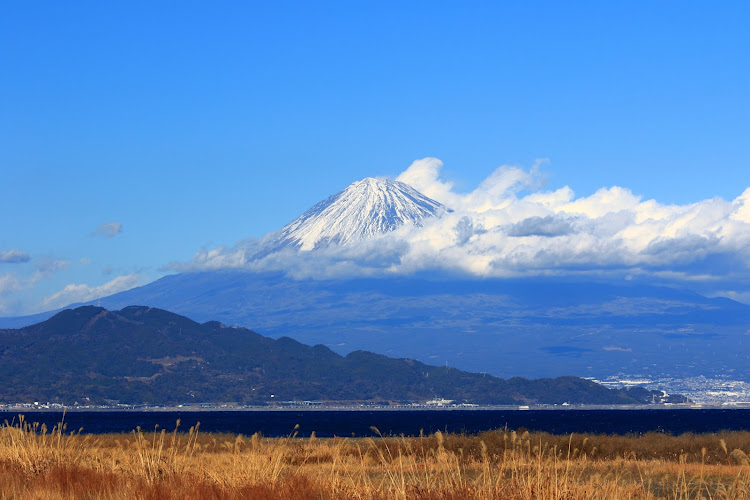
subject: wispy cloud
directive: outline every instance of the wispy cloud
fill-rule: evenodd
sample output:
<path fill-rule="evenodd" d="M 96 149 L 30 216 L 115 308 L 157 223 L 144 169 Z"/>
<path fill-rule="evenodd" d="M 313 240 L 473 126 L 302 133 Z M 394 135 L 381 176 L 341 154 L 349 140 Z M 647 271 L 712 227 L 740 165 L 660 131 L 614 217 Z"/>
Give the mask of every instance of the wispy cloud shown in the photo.
<path fill-rule="evenodd" d="M 118 222 L 107 222 L 99 225 L 95 231 L 93 231 L 92 235 L 97 236 L 109 238 L 116 236 L 122 232 L 123 227 L 122 223 Z"/>
<path fill-rule="evenodd" d="M 11 292 L 20 289 L 20 283 L 18 279 L 13 273 L 7 273 L 0 276 L 0 294 Z"/>
<path fill-rule="evenodd" d="M 4 314 L 10 311 L 11 309 L 10 305 L 6 302 L 6 298 L 19 290 L 23 289 L 23 285 L 16 275 L 11 273 L 0 275 L 0 313 Z"/>
<path fill-rule="evenodd" d="M 632 352 L 632 348 L 626 348 L 615 346 L 607 346 L 603 347 L 603 350 L 608 351 L 609 351 Z"/>
<path fill-rule="evenodd" d="M 11 312 L 17 309 L 21 303 L 21 298 L 12 298 L 15 293 L 31 289 L 43 280 L 50 278 L 60 271 L 65 269 L 69 263 L 64 260 L 56 259 L 50 256 L 46 256 L 36 260 L 34 264 L 34 269 L 33 273 L 24 275 L 16 273 L 9 273 L 0 275 L 0 312 L 5 313 Z M 12 308 L 8 301 L 10 296 L 15 304 Z"/>
<path fill-rule="evenodd" d="M 250 257 L 260 251 L 264 240 L 252 239 L 245 239 L 237 242 L 231 247 L 220 246 L 212 249 L 205 247 L 196 252 L 191 261 L 187 262 L 173 261 L 160 268 L 161 272 L 186 272 L 206 270 L 233 269 L 243 268 L 247 266 L 250 261 Z"/>
<path fill-rule="evenodd" d="M 70 284 L 66 286 L 61 290 L 43 299 L 43 303 L 45 307 L 52 308 L 60 307 L 75 303 L 84 302 L 134 288 L 140 284 L 140 275 L 136 274 L 117 276 L 117 277 L 99 286 L 90 286 L 86 284 Z"/>
<path fill-rule="evenodd" d="M 67 268 L 69 264 L 69 261 L 52 257 L 43 257 L 35 262 L 35 266 L 36 273 L 42 277 L 48 277 L 58 272 Z"/>
<path fill-rule="evenodd" d="M 4 251 L 0 251 L 0 263 L 10 263 L 12 264 L 25 263 L 30 261 L 30 257 L 29 254 L 18 249 L 12 249 Z"/>

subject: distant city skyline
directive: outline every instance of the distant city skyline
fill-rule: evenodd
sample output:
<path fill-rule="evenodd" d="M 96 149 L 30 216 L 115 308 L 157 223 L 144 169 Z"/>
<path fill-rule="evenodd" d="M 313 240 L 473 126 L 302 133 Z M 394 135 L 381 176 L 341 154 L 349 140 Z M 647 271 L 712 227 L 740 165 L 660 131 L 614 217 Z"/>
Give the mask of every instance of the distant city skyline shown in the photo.
<path fill-rule="evenodd" d="M 687 252 L 707 252 L 701 279 L 719 281 L 714 290 L 734 291 L 733 298 L 750 301 L 749 252 L 742 244 L 740 224 L 727 236 L 728 220 L 741 224 L 742 196 L 750 185 L 750 37 L 745 26 L 750 9 L 746 3 L 634 2 L 626 4 L 537 2 L 524 4 L 452 3 L 232 3 L 213 6 L 188 1 L 175 6 L 137 2 L 114 6 L 82 1 L 73 5 L 46 2 L 2 6 L 0 27 L 0 316 L 27 314 L 61 306 L 72 297 L 92 299 L 154 280 L 170 270 L 170 263 L 191 262 L 199 251 L 224 247 L 277 230 L 317 202 L 367 176 L 399 177 L 416 159 L 441 159 L 438 183 L 451 183 L 450 196 L 467 197 L 504 165 L 532 175 L 535 183 L 524 185 L 516 197 L 571 189 L 572 201 L 614 191 L 637 203 L 653 200 L 658 207 L 688 207 L 699 203 L 705 216 L 687 224 L 706 241 L 693 240 Z M 662 271 L 680 274 L 691 266 L 676 257 Z"/>

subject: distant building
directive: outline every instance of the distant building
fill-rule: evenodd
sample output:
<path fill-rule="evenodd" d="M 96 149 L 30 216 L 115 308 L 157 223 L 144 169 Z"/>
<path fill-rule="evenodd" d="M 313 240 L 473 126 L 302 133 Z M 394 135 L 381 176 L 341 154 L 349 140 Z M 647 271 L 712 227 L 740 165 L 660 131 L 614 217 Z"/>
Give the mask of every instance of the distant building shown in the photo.
<path fill-rule="evenodd" d="M 438 399 L 439 398 L 435 398 L 435 399 L 425 402 L 425 405 L 432 406 L 437 406 L 439 407 L 446 406 L 451 404 L 455 401 L 442 398 Z"/>

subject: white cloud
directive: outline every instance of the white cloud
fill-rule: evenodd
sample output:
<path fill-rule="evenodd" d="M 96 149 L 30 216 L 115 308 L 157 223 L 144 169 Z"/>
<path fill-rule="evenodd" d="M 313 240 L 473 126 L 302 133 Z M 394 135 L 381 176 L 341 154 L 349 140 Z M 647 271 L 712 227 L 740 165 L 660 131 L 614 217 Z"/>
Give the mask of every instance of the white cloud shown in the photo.
<path fill-rule="evenodd" d="M 521 190 L 537 187 L 543 184 L 544 179 L 539 169 L 544 160 L 539 160 L 528 172 L 516 166 L 506 165 L 499 167 L 493 172 L 472 192 L 463 194 L 453 192 L 454 183 L 442 180 L 439 175 L 443 165 L 442 161 L 436 158 L 425 158 L 413 162 L 406 170 L 396 177 L 397 180 L 410 185 L 425 195 L 438 201 L 456 211 L 466 211 L 479 213 L 507 208 L 510 203 Z"/>
<path fill-rule="evenodd" d="M 122 232 L 123 227 L 122 223 L 118 222 L 107 222 L 99 225 L 95 231 L 91 234 L 95 236 L 100 236 L 110 238 L 116 236 Z"/>
<path fill-rule="evenodd" d="M 50 308 L 54 308 L 66 306 L 73 303 L 84 302 L 134 288 L 140 284 L 140 275 L 136 274 L 130 274 L 117 277 L 99 286 L 90 286 L 86 284 L 70 284 L 66 286 L 61 290 L 43 299 L 44 306 Z"/>
<path fill-rule="evenodd" d="M 588 197 L 582 198 L 552 207 L 555 212 L 584 215 L 590 218 L 595 218 L 603 216 L 610 213 L 614 213 L 622 211 L 636 211 L 640 203 L 641 198 L 635 195 L 628 189 L 615 186 L 610 188 L 601 188 L 592 195 Z"/>
<path fill-rule="evenodd" d="M 25 263 L 30 261 L 30 257 L 29 254 L 18 249 L 10 249 L 12 250 L 0 251 L 0 263 Z"/>
<path fill-rule="evenodd" d="M 500 275 L 532 273 L 570 274 L 593 269 L 632 268 L 667 268 L 678 265 L 682 274 L 705 275 L 707 269 L 699 263 L 711 258 L 731 258 L 736 272 L 748 274 L 750 262 L 750 188 L 733 202 L 717 198 L 680 206 L 661 204 L 654 200 L 644 200 L 626 188 L 617 186 L 602 188 L 590 196 L 577 198 L 568 186 L 551 192 L 539 190 L 540 176 L 536 166 L 527 172 L 515 167 L 504 166 L 496 170 L 473 191 L 463 194 L 454 192 L 451 184 L 439 178 L 441 163 L 436 158 L 416 161 L 398 178 L 429 189 L 438 200 L 454 208 L 454 213 L 428 224 L 423 230 L 412 230 L 403 236 L 410 248 L 400 265 L 402 271 L 412 271 L 436 265 L 461 269 L 480 275 Z M 518 194 L 525 189 L 534 191 L 524 196 Z M 471 227 L 482 229 L 469 235 Z M 689 265 L 696 265 L 693 274 Z"/>
<path fill-rule="evenodd" d="M 452 191 L 454 184 L 450 182 L 443 181 L 439 179 L 439 173 L 443 166 L 442 161 L 436 158 L 427 157 L 423 159 L 414 161 L 407 169 L 398 176 L 395 180 L 406 183 L 427 196 L 448 205 L 450 200 L 455 199 Z"/>
<path fill-rule="evenodd" d="M 746 223 L 750 223 L 750 186 L 733 202 L 734 210 L 732 215 L 732 219 Z"/>

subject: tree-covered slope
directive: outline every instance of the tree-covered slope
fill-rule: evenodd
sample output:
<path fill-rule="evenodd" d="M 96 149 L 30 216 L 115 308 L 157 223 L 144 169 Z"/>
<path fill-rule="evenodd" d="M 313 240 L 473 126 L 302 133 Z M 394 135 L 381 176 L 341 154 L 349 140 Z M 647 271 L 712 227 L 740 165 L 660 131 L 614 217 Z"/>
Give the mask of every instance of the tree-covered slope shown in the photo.
<path fill-rule="evenodd" d="M 16 330 L 0 330 L 0 402 L 59 401 L 67 404 L 113 400 L 129 403 L 237 402 L 262 404 L 271 401 L 300 400 L 349 401 L 425 401 L 436 396 L 470 403 L 594 403 L 625 404 L 651 401 L 653 395 L 645 391 L 613 391 L 586 380 L 573 377 L 532 380 L 514 378 L 509 380 L 424 364 L 411 359 L 397 359 L 357 350 L 344 357 L 321 345 L 311 347 L 285 337 L 275 340 L 244 328 L 228 327 L 217 322 L 200 323 L 160 309 L 132 306 L 115 312 L 91 305 L 61 312 L 44 322 Z"/>

